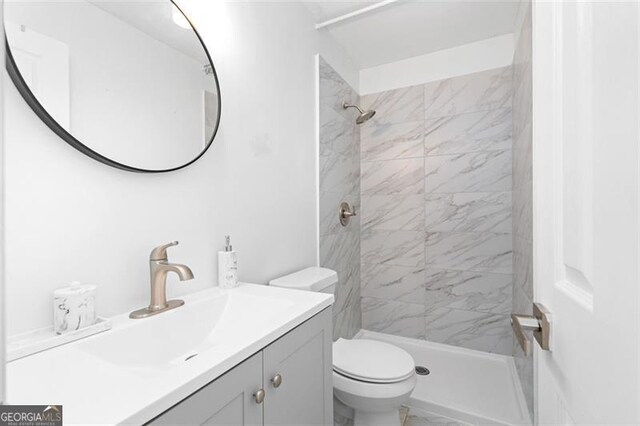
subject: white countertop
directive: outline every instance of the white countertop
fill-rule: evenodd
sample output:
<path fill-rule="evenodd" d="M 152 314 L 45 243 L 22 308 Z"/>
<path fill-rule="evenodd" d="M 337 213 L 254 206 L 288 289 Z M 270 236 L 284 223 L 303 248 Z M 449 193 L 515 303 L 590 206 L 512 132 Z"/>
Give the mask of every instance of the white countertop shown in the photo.
<path fill-rule="evenodd" d="M 283 289 L 261 285 L 243 284 L 237 288 L 226 290 L 215 287 L 183 297 L 185 306 L 145 319 L 128 319 L 128 313 L 112 318 L 113 330 L 7 363 L 7 403 L 12 404 L 63 404 L 64 424 L 143 424 L 171 407 L 300 324 L 331 305 L 334 297 L 326 294 Z M 197 351 L 198 355 L 187 361 L 186 357 Z"/>

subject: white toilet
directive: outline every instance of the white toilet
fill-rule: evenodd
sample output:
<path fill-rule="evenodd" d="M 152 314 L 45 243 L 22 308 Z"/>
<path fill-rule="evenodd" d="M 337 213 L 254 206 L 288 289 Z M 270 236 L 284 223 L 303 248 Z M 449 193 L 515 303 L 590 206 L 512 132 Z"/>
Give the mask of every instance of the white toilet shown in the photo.
<path fill-rule="evenodd" d="M 335 397 L 346 405 L 354 409 L 354 426 L 377 425 L 400 426 L 399 407 L 408 400 L 416 384 L 415 362 L 411 356 L 404 350 L 388 343 L 363 339 L 340 339 L 333 343 L 333 384 Z M 270 285 L 294 289 L 334 294 L 335 286 L 338 281 L 337 273 L 329 268 L 311 267 L 295 273 L 270 281 Z"/>

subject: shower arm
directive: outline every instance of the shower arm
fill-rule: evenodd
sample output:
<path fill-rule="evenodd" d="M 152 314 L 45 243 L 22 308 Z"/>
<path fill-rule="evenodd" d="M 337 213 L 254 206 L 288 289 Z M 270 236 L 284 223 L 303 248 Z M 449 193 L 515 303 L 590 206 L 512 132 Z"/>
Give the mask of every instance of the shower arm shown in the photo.
<path fill-rule="evenodd" d="M 342 105 L 343 109 L 354 108 L 355 108 L 361 113 L 359 114 L 364 114 L 364 112 L 358 105 L 354 105 L 348 104 L 345 102 L 344 101 Z"/>

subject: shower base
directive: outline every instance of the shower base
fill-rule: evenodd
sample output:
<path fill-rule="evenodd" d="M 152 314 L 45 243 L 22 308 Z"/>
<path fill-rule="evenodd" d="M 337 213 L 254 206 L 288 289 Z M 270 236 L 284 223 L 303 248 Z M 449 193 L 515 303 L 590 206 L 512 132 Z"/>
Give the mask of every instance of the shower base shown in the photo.
<path fill-rule="evenodd" d="M 532 425 L 514 363 L 511 357 L 462 348 L 420 340 L 361 330 L 355 337 L 382 341 L 394 344 L 402 348 L 412 355 L 417 366 L 425 366 L 429 371 L 429 375 L 418 375 L 416 387 L 408 404 L 409 414 L 423 412 L 457 421 L 463 424 L 485 424 L 509 426 L 514 425 Z"/>

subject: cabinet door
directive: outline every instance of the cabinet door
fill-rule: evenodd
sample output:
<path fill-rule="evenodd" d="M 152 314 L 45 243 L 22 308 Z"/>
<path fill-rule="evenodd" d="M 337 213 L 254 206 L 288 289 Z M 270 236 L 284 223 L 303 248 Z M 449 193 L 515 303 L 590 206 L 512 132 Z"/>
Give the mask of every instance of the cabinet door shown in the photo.
<path fill-rule="evenodd" d="M 266 394 L 264 405 L 264 425 L 333 425 L 332 370 L 332 353 L 331 308 L 328 308 L 279 339 L 263 350 L 264 362 L 264 383 Z M 273 381 L 277 374 L 281 377 L 281 383 L 276 388 Z"/>
<path fill-rule="evenodd" d="M 248 359 L 167 411 L 147 424 L 152 425 L 211 425 L 222 426 L 263 425 L 263 405 L 255 402 L 254 393 L 262 387 L 262 353 L 260 352 Z"/>

